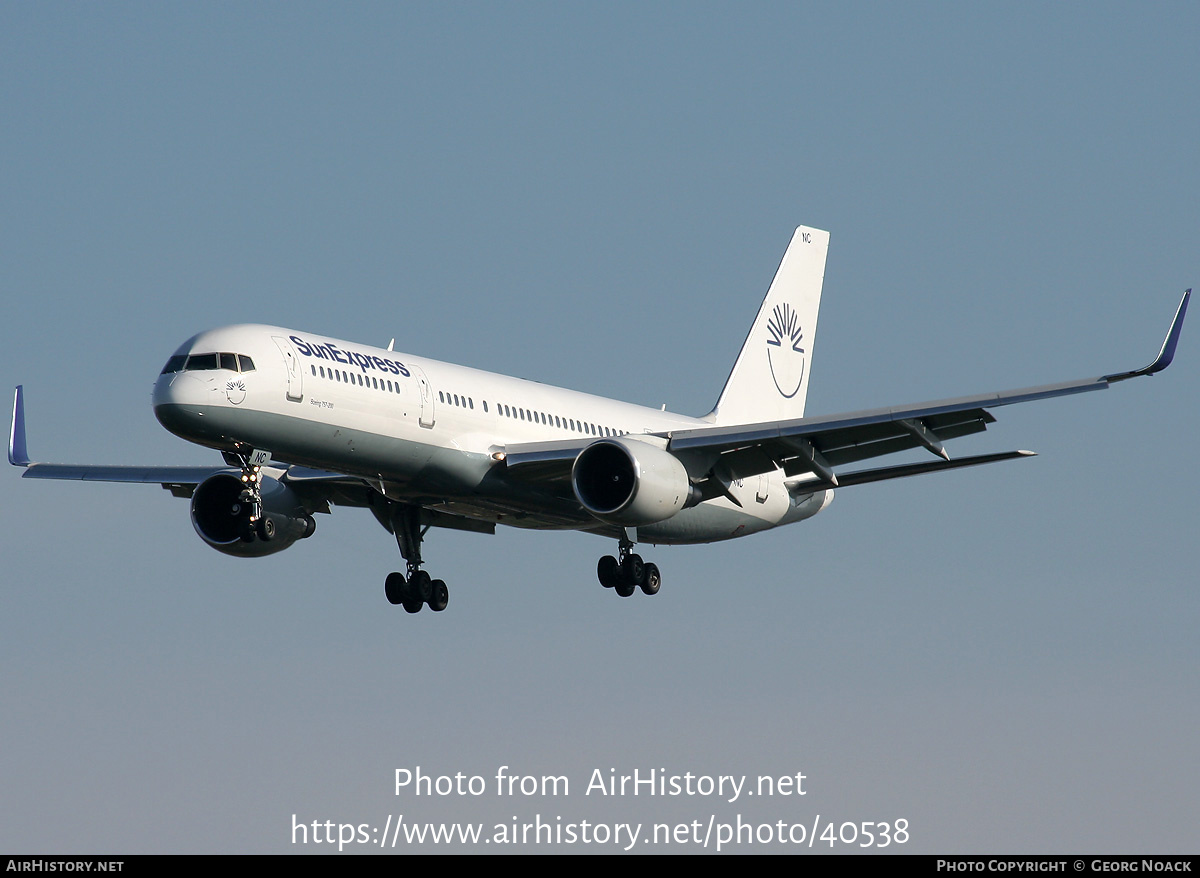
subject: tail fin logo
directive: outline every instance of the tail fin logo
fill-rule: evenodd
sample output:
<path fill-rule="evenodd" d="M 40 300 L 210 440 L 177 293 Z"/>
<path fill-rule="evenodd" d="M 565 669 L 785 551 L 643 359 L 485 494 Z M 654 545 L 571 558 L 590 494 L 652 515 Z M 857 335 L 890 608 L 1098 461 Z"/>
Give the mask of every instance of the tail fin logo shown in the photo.
<path fill-rule="evenodd" d="M 786 302 L 775 306 L 767 324 L 767 351 L 770 369 L 777 389 L 784 398 L 793 398 L 802 384 L 806 366 L 806 350 L 801 345 L 803 333 L 797 312 Z"/>

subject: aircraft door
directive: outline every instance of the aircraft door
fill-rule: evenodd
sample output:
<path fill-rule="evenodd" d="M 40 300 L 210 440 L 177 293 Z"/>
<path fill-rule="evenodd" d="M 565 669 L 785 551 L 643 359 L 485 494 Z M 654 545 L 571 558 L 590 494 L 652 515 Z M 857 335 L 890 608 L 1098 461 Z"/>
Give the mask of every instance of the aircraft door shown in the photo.
<path fill-rule="evenodd" d="M 418 384 L 420 399 L 420 411 L 419 422 L 421 427 L 432 428 L 435 422 L 434 398 L 429 380 L 421 368 L 410 364 L 407 367 Z"/>
<path fill-rule="evenodd" d="M 286 396 L 289 401 L 299 402 L 303 400 L 302 380 L 303 372 L 296 352 L 290 340 L 283 337 L 273 337 L 273 340 L 281 352 L 287 369 L 287 387 Z"/>

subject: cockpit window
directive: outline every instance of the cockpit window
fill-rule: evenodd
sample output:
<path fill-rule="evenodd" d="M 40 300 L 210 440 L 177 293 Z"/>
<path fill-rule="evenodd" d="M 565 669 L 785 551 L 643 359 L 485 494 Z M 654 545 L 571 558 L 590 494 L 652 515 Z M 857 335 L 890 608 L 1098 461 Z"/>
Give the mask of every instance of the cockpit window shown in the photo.
<path fill-rule="evenodd" d="M 194 355 L 189 356 L 185 367 L 185 371 L 214 370 L 218 368 L 217 353 Z"/>
<path fill-rule="evenodd" d="M 176 355 L 171 357 L 163 368 L 161 374 L 172 374 L 183 370 L 187 358 L 186 355 Z"/>
<path fill-rule="evenodd" d="M 248 372 L 255 371 L 254 363 L 249 356 L 235 353 L 222 352 L 214 353 L 183 355 L 175 355 L 170 358 L 160 374 L 170 374 L 182 371 L 194 371 L 222 369 L 237 372 Z"/>

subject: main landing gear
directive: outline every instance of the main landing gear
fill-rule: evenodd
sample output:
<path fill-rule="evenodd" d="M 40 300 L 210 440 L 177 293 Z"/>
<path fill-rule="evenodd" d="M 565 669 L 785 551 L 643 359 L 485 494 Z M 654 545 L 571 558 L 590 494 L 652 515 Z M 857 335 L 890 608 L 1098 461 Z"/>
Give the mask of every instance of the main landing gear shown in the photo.
<path fill-rule="evenodd" d="M 385 594 L 391 605 L 402 604 L 408 613 L 418 613 L 426 603 L 432 611 L 439 612 L 445 610 L 448 603 L 448 589 L 444 581 L 432 579 L 429 573 L 422 569 L 421 543 L 428 526 L 421 528 L 420 508 L 393 504 L 389 508 L 389 518 L 402 556 L 407 563 L 407 577 L 399 572 L 394 572 L 388 575 L 385 582 Z"/>
<path fill-rule="evenodd" d="M 262 480 L 261 467 L 270 460 L 270 452 L 239 447 L 234 452 L 222 452 L 227 464 L 240 468 L 243 488 L 232 508 L 231 513 L 240 520 L 239 528 L 242 541 L 249 543 L 257 538 L 265 542 L 273 539 L 276 534 L 276 523 L 263 514 L 261 488 Z"/>
<path fill-rule="evenodd" d="M 597 571 L 599 581 L 606 588 L 613 588 L 620 597 L 630 597 L 638 587 L 647 595 L 654 595 L 659 591 L 661 584 L 661 576 L 657 565 L 643 562 L 642 558 L 631 551 L 634 545 L 631 540 L 624 538 L 620 540 L 618 557 L 607 555 L 599 559 Z"/>

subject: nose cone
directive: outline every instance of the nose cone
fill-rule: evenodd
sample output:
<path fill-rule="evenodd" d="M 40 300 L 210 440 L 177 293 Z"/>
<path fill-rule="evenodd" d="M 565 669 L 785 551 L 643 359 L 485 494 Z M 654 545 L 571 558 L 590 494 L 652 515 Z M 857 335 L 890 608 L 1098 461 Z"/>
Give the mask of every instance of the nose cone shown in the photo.
<path fill-rule="evenodd" d="M 214 404 L 214 393 L 218 388 L 212 373 L 200 372 L 176 372 L 159 375 L 152 392 L 152 404 L 156 418 L 169 431 L 183 438 L 193 441 L 200 441 L 209 431 L 204 412 Z"/>
<path fill-rule="evenodd" d="M 171 387 L 175 379 L 183 373 L 165 373 L 159 375 L 152 390 L 152 405 L 156 413 L 162 407 L 168 406 L 176 403 L 176 396 Z"/>

